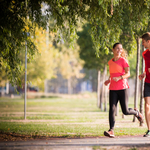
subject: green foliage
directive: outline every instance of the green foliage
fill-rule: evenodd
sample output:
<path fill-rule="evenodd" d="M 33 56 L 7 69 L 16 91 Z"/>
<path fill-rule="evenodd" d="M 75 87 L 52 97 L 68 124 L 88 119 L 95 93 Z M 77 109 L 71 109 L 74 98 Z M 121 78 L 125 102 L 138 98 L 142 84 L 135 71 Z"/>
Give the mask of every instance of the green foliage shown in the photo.
<path fill-rule="evenodd" d="M 57 41 L 61 39 L 68 41 L 71 45 L 77 37 L 76 33 L 79 21 L 87 20 L 91 26 L 90 33 L 93 43 L 94 49 L 96 50 L 97 56 L 102 56 L 109 53 L 112 49 L 112 45 L 122 39 L 129 41 L 129 46 L 125 47 L 129 52 L 133 48 L 133 44 L 135 39 L 149 29 L 149 23 L 150 5 L 150 1 L 142 0 L 129 0 L 131 1 L 123 0 L 106 0 L 108 1 L 100 0 L 50 0 L 45 0 L 43 4 L 43 0 L 34 0 L 22 1 L 15 0 L 11 1 L 1 1 L 0 4 L 0 69 L 1 71 L 3 66 L 9 79 L 14 83 L 22 81 L 17 76 L 22 72 L 21 65 L 21 61 L 19 58 L 19 56 L 25 46 L 25 40 L 28 44 L 28 57 L 31 59 L 37 49 L 34 43 L 31 39 L 32 38 L 27 36 L 26 32 L 34 33 L 34 28 L 32 24 L 36 23 L 40 26 L 46 27 L 49 19 L 55 20 L 54 21 L 53 25 L 49 27 L 50 31 L 55 32 Z M 30 24 L 28 20 L 29 20 L 33 23 Z M 43 11 L 40 9 L 43 8 Z"/>
<path fill-rule="evenodd" d="M 84 60 L 85 61 L 84 66 L 86 68 L 90 69 L 94 69 L 99 70 L 99 69 L 103 70 L 104 66 L 110 58 L 111 55 L 107 55 L 104 51 L 102 54 L 103 49 L 101 52 L 101 53 L 100 57 L 96 57 L 95 51 L 94 47 L 95 48 L 89 32 L 91 30 L 91 26 L 89 24 L 85 24 L 83 27 L 83 31 L 78 32 L 78 35 L 79 37 L 77 41 L 80 47 L 80 52 L 79 50 L 80 56 L 80 58 Z"/>
<path fill-rule="evenodd" d="M 136 65 L 137 57 L 136 59 L 137 55 L 137 51 L 133 50 L 135 49 L 133 47 L 132 51 L 128 57 L 129 64 L 130 68 L 130 78 L 135 78 L 136 72 Z M 141 69 L 142 69 L 142 63 L 140 63 L 139 71 L 140 73 L 139 74 L 143 73 Z M 140 54 L 141 52 L 140 57 L 140 62 L 142 62 L 142 49 L 141 47 L 141 51 Z"/>
<path fill-rule="evenodd" d="M 50 79 L 55 76 L 55 68 L 57 67 L 58 63 L 56 63 L 57 58 L 58 60 L 58 56 L 59 50 L 52 46 L 52 41 L 51 43 L 52 38 L 52 34 L 50 32 L 50 34 L 45 30 L 42 28 L 35 27 L 35 34 L 34 32 L 35 38 L 32 38 L 32 43 L 33 41 L 38 50 L 39 51 L 34 54 L 34 59 L 29 59 L 28 58 L 27 69 L 27 78 L 30 84 L 36 86 L 38 86 L 40 90 L 44 90 L 44 83 L 45 79 Z M 23 51 L 20 55 L 19 57 L 21 61 L 22 65 L 23 72 L 21 72 L 19 76 L 22 82 L 22 86 L 24 83 L 24 78 L 25 60 L 25 52 Z M 32 34 L 31 36 L 33 36 Z M 29 56 L 27 57 L 29 58 Z"/>
<path fill-rule="evenodd" d="M 127 50 L 129 54 L 136 50 L 137 50 L 137 48 L 136 39 L 141 36 L 144 32 L 146 32 L 148 28 L 149 18 L 149 10 L 147 10 L 147 6 L 146 6 L 144 1 L 130 1 L 130 2 L 125 4 L 125 3 L 121 5 L 123 11 L 122 14 L 122 26 L 120 26 L 121 30 L 123 31 L 121 35 L 120 36 L 120 40 L 123 45 L 123 47 Z M 137 7 L 132 7 L 135 6 Z M 127 9 L 128 8 L 130 9 Z"/>
<path fill-rule="evenodd" d="M 82 69 L 83 63 L 80 58 L 79 55 L 79 48 L 77 44 L 74 45 L 74 48 L 69 47 L 68 44 L 70 43 L 66 42 L 66 44 L 59 44 L 57 45 L 59 50 L 59 60 L 57 60 L 58 65 L 57 69 L 59 74 L 60 73 L 63 77 L 64 79 L 77 78 L 81 78 L 85 75 L 79 71 Z M 74 79 L 73 79 L 74 81 L 76 80 Z"/>
<path fill-rule="evenodd" d="M 5 85 L 7 81 L 7 77 L 5 72 L 4 67 L 2 67 L 0 77 L 0 86 L 5 87 Z"/>
<path fill-rule="evenodd" d="M 27 35 L 27 31 L 25 28 L 26 24 L 25 19 L 27 15 L 27 10 L 25 6 L 25 2 L 15 1 L 1 1 L 0 4 L 0 15 L 1 13 L 0 20 L 0 67 L 0 72 L 2 68 L 2 65 L 8 77 L 12 83 L 20 82 L 22 81 L 18 78 L 17 78 L 22 70 L 21 69 L 21 60 L 19 59 L 19 55 L 22 51 L 22 47 L 26 48 L 25 47 L 25 40 L 27 41 L 28 45 L 28 54 L 31 56 L 35 53 L 36 49 L 36 48 L 33 43 Z"/>

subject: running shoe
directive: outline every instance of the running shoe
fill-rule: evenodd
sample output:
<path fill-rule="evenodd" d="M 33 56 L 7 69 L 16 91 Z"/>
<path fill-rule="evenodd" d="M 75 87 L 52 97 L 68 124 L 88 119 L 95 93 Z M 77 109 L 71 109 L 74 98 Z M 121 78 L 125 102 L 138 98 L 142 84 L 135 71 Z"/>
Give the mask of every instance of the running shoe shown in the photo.
<path fill-rule="evenodd" d="M 149 129 L 143 137 L 150 137 L 150 132 Z"/>
<path fill-rule="evenodd" d="M 141 123 L 145 122 L 143 120 L 143 115 L 135 108 L 134 110 L 138 112 L 138 115 L 135 115 L 139 121 Z"/>
<path fill-rule="evenodd" d="M 109 137 L 114 138 L 115 136 L 114 135 L 114 131 L 112 130 L 108 130 L 110 131 L 104 131 L 104 135 Z"/>

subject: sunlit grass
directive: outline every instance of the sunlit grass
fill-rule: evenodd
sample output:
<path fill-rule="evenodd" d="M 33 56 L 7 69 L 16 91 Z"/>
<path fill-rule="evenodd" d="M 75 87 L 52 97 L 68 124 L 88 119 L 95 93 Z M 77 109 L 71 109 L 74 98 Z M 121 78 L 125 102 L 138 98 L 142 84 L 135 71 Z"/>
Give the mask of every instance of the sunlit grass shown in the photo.
<path fill-rule="evenodd" d="M 107 106 L 107 111 L 105 112 L 100 110 L 97 106 L 96 95 L 95 98 L 72 98 L 74 99 L 68 98 L 59 98 L 61 97 L 55 98 L 52 97 L 48 98 L 43 98 L 27 99 L 27 103 L 26 120 L 24 120 L 24 99 L 0 99 L 0 131 L 7 132 L 30 135 L 41 135 L 53 137 L 73 137 L 96 136 L 103 136 L 103 132 L 109 129 L 108 116 L 108 103 Z M 146 130 L 146 126 L 140 127 L 138 121 L 132 122 L 134 116 L 126 116 L 123 120 L 121 110 L 119 107 L 119 113 L 116 117 L 115 134 L 116 136 L 129 135 L 138 135 L 143 134 Z M 134 108 L 134 102 L 132 97 L 129 101 L 129 107 Z"/>
<path fill-rule="evenodd" d="M 64 137 L 68 136 L 69 137 L 75 137 L 80 135 L 80 137 L 91 136 L 103 136 L 103 132 L 106 130 L 108 130 L 108 126 L 106 126 L 102 124 L 97 125 L 81 124 L 60 124 L 62 125 L 56 124 L 49 124 L 48 122 L 42 123 L 23 123 L 5 122 L 1 122 L 0 125 L 0 130 L 6 132 L 16 133 L 20 134 L 31 135 L 49 136 Z M 115 130 L 115 134 L 116 136 L 131 135 L 140 135 L 144 133 L 145 132 L 145 128 L 137 128 L 133 127 L 131 128 L 127 128 L 123 127 L 125 128 L 116 128 Z"/>

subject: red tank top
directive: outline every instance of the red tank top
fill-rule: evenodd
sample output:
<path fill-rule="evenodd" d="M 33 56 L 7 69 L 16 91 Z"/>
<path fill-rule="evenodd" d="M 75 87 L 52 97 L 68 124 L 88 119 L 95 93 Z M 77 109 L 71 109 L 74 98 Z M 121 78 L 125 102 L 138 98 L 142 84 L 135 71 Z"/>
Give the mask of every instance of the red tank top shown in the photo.
<path fill-rule="evenodd" d="M 147 50 L 145 50 L 142 54 L 145 61 L 145 69 L 146 75 L 145 82 L 150 83 L 150 71 L 149 73 L 148 68 L 150 68 L 150 52 L 147 48 Z"/>

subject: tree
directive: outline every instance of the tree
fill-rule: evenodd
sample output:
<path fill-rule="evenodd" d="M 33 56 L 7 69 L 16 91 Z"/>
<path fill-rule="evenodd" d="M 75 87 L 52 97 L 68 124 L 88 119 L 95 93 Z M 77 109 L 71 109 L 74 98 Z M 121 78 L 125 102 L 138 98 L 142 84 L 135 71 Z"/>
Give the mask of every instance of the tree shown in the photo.
<path fill-rule="evenodd" d="M 57 66 L 58 73 L 62 73 L 60 74 L 64 77 L 63 78 L 68 80 L 68 94 L 72 94 L 73 93 L 72 88 L 72 87 L 76 85 L 77 81 L 76 80 L 84 77 L 84 74 L 80 72 L 82 68 L 83 64 L 83 62 L 79 57 L 79 51 L 78 53 L 79 48 L 77 44 L 74 48 L 74 49 L 69 48 L 68 45 L 64 44 L 62 44 L 58 47 L 60 50 L 59 55 L 58 68 Z"/>
<path fill-rule="evenodd" d="M 58 65 L 57 60 L 59 57 L 59 50 L 53 46 L 52 42 L 51 41 L 53 38 L 53 34 L 41 28 L 39 30 L 36 26 L 35 35 L 37 36 L 33 40 L 39 52 L 35 54 L 34 59 L 28 63 L 28 72 L 27 77 L 28 75 L 28 80 L 31 81 L 34 86 L 38 86 L 41 90 L 44 90 L 44 80 L 46 79 L 50 79 L 56 75 L 56 73 L 55 69 Z M 48 38 L 47 36 L 48 34 Z"/>
<path fill-rule="evenodd" d="M 46 79 L 50 79 L 55 76 L 56 72 L 55 71 L 56 66 L 57 68 L 58 63 L 56 63 L 56 61 L 58 58 L 58 53 L 59 53 L 58 49 L 55 48 L 50 41 L 53 37 L 53 34 L 48 32 L 42 28 L 35 27 L 35 33 L 34 33 L 36 37 L 31 39 L 34 43 L 38 50 L 39 51 L 35 53 L 34 58 L 30 59 L 28 58 L 27 68 L 28 84 L 30 83 L 31 85 L 38 86 L 40 90 L 44 90 L 44 80 Z M 24 85 L 24 79 L 25 61 L 25 53 L 24 51 L 20 54 L 19 58 L 21 61 L 22 71 L 20 75 L 19 76 L 21 80 L 22 84 L 23 87 Z M 47 33 L 48 35 L 48 40 L 47 37 Z"/>
<path fill-rule="evenodd" d="M 27 40 L 29 49 L 28 52 L 31 55 L 35 54 L 36 48 L 29 38 L 28 38 L 26 33 L 27 31 L 25 27 L 26 27 L 26 24 L 25 19 L 27 15 L 27 10 L 25 6 L 25 2 L 23 1 L 1 1 L 0 4 L 0 51 L 0 69 L 1 69 L 2 65 L 8 77 L 12 82 L 21 82 L 18 77 L 22 70 L 21 69 L 21 64 L 20 66 L 21 60 L 19 59 L 19 55 L 22 50 L 20 49 L 23 47 L 25 47 L 25 40 Z M 36 13 L 35 16 L 37 16 Z"/>
<path fill-rule="evenodd" d="M 90 31 L 91 27 L 89 24 L 85 24 L 83 27 L 83 31 L 79 32 L 78 33 L 79 37 L 77 41 L 80 47 L 80 58 L 84 60 L 85 61 L 84 66 L 85 68 L 90 69 L 96 69 L 97 71 L 98 76 L 96 77 L 98 77 L 97 82 L 97 103 L 98 107 L 102 109 L 102 103 L 101 101 L 103 98 L 104 97 L 100 98 L 100 81 L 101 71 L 104 71 L 104 66 L 106 69 L 105 65 L 106 67 L 107 61 L 110 59 L 110 55 L 111 54 L 107 55 L 103 52 L 102 54 L 102 51 L 100 57 L 95 57 L 95 51 L 93 43 L 90 35 L 88 31 Z M 103 76 L 106 76 L 106 72 L 105 75 Z M 102 42 L 100 41 L 99 41 L 100 43 Z"/>
<path fill-rule="evenodd" d="M 139 85 L 139 81 L 138 77 L 139 73 L 140 51 L 140 36 L 145 32 L 146 32 L 149 22 L 149 17 L 148 19 L 149 14 L 149 10 L 147 10 L 147 2 L 146 4 L 143 0 L 142 2 L 136 1 L 130 1 L 130 3 L 127 3 L 126 6 L 122 2 L 122 7 L 123 5 L 125 9 L 120 8 L 123 10 L 122 22 L 122 26 L 120 26 L 122 33 L 120 37 L 120 38 L 122 42 L 125 46 L 124 47 L 129 50 L 128 51 L 130 54 L 136 47 L 137 53 L 136 72 L 135 89 L 134 103 L 134 107 L 137 108 L 138 101 Z M 130 9 L 126 9 L 127 6 Z M 134 122 L 135 120 L 135 116 L 133 120 Z M 132 13 L 134 12 L 139 12 L 137 13 Z M 132 6 L 137 6 L 135 7 Z M 136 45 L 135 43 L 136 40 Z M 125 42 L 126 41 L 128 42 Z"/>
<path fill-rule="evenodd" d="M 2 89 L 0 93 L 0 96 L 4 95 L 4 91 L 3 90 L 7 82 L 7 78 L 4 68 L 2 68 L 1 71 L 0 82 L 0 86 Z"/>
<path fill-rule="evenodd" d="M 144 113 L 144 109 L 143 111 L 144 105 L 143 107 L 144 103 L 144 95 L 143 91 L 144 87 L 144 82 L 142 79 L 141 83 L 140 92 L 141 92 L 140 101 L 140 111 L 143 115 Z M 144 60 L 142 56 L 142 64 L 141 71 L 143 74 L 144 70 Z M 142 46 L 141 54 L 144 50 L 144 46 Z M 142 124 L 144 123 L 140 123 L 140 126 L 144 125 Z"/>
<path fill-rule="evenodd" d="M 25 45 L 24 41 L 27 40 L 28 44 L 28 55 L 33 56 L 36 50 L 35 44 L 31 41 L 31 37 L 27 37 L 27 32 L 33 33 L 35 28 L 32 28 L 32 24 L 30 25 L 27 20 L 29 20 L 33 23 L 38 23 L 38 26 L 42 26 L 46 28 L 47 22 L 50 17 L 55 20 L 54 25 L 49 27 L 50 31 L 54 31 L 58 33 L 56 37 L 59 39 L 63 36 L 69 43 L 73 43 L 73 39 L 77 39 L 76 33 L 77 25 L 79 20 L 83 19 L 88 20 L 91 25 L 91 32 L 90 32 L 97 55 L 101 55 L 101 51 L 108 53 L 111 48 L 113 43 L 117 41 L 122 33 L 122 28 L 125 24 L 126 18 L 122 17 L 127 13 L 124 11 L 128 10 L 129 14 L 128 21 L 131 27 L 129 30 L 134 36 L 135 29 L 139 28 L 139 30 L 145 26 L 147 26 L 147 22 L 150 3 L 150 1 L 130 0 L 131 1 L 122 0 L 124 1 L 116 0 L 114 1 L 110 0 L 106 1 L 100 0 L 61 0 L 52 0 L 54 1 L 45 0 L 45 4 L 40 0 L 34 1 L 36 0 L 20 1 L 16 0 L 12 1 L 11 0 L 7 1 L 2 0 L 0 3 L 0 65 L 5 66 L 5 70 L 7 70 L 7 74 L 11 80 L 15 82 L 19 81 L 17 77 L 21 72 L 19 55 L 22 51 L 21 48 Z M 41 10 L 42 6 L 47 6 L 42 8 Z M 101 44 L 98 42 L 101 41 Z"/>

